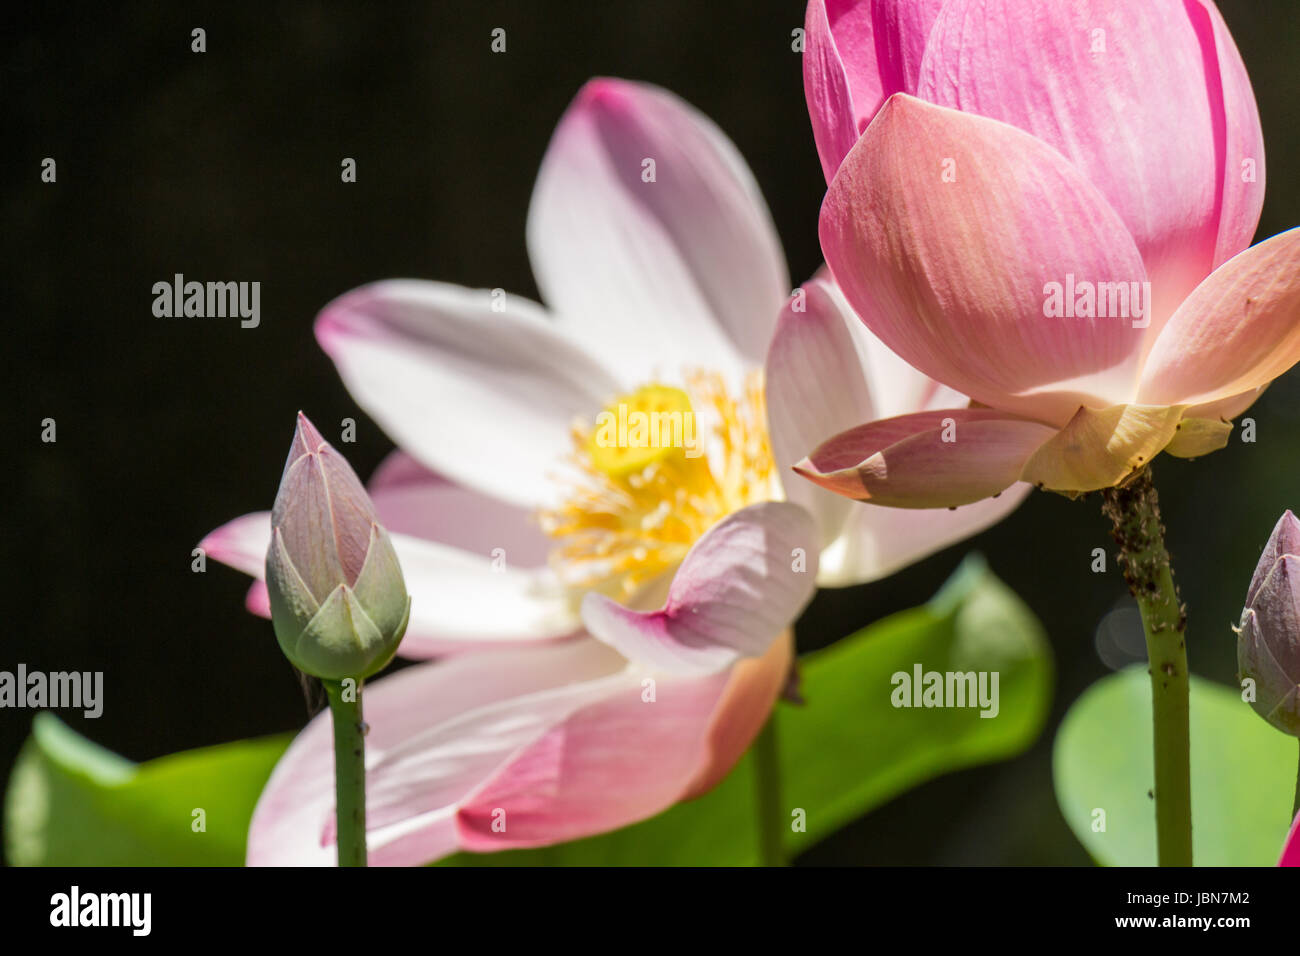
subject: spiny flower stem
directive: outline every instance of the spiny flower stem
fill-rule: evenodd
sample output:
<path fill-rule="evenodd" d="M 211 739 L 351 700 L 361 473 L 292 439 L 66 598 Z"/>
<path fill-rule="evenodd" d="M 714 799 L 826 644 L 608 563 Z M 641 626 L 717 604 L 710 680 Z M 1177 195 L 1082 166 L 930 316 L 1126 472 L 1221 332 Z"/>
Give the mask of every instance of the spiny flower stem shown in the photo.
<path fill-rule="evenodd" d="M 339 867 L 367 867 L 364 726 L 361 693 L 362 682 L 322 680 L 329 701 L 333 722 L 336 790 L 337 852 Z"/>
<path fill-rule="evenodd" d="M 1157 858 L 1160 866 L 1192 866 L 1192 829 L 1190 779 L 1189 678 L 1185 640 L 1186 616 L 1174 582 L 1161 521 L 1157 493 L 1148 468 L 1144 468 L 1123 486 L 1104 490 L 1103 512 L 1112 522 L 1114 539 L 1119 547 L 1119 560 L 1131 594 L 1138 602 L 1145 631 L 1152 691 Z"/>

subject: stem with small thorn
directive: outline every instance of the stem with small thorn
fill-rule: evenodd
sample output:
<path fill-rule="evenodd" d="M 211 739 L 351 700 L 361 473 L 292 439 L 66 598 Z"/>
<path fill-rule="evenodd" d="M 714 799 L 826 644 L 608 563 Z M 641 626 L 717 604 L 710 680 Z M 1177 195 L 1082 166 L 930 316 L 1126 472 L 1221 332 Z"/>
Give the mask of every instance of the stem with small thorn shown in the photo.
<path fill-rule="evenodd" d="M 331 680 L 322 680 L 328 699 L 333 721 L 336 792 L 337 854 L 339 867 L 363 867 L 367 865 L 365 788 L 365 754 L 361 680 L 343 682 Z"/>
<path fill-rule="evenodd" d="M 1157 857 L 1160 866 L 1192 866 L 1192 828 L 1190 778 L 1189 677 L 1185 640 L 1186 618 L 1173 577 L 1161 522 L 1157 493 L 1148 467 L 1144 467 L 1122 486 L 1104 490 L 1103 512 L 1110 518 L 1125 579 L 1140 608 L 1146 638 L 1152 694 L 1157 845 Z"/>

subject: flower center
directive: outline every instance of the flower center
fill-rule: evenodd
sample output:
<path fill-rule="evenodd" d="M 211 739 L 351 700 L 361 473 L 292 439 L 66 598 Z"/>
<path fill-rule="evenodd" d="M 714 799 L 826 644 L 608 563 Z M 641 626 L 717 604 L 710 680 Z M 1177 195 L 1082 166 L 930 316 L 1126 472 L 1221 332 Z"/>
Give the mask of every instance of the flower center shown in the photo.
<path fill-rule="evenodd" d="M 542 529 L 556 540 L 550 562 L 565 583 L 575 588 L 596 589 L 624 602 L 679 563 L 696 540 L 722 518 L 746 506 L 775 497 L 774 462 L 768 439 L 761 370 L 748 374 L 740 397 L 731 396 L 720 373 L 697 371 L 689 373 L 685 390 L 653 383 L 617 398 L 590 423 L 576 421 L 572 428 L 573 452 L 567 457 L 578 473 L 563 506 L 540 513 Z"/>

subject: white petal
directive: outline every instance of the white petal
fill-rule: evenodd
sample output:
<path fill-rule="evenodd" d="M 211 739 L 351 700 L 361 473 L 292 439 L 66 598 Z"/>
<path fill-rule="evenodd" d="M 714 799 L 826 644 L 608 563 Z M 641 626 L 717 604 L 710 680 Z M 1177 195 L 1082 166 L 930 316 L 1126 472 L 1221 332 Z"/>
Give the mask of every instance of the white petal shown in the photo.
<path fill-rule="evenodd" d="M 545 565 L 552 542 L 541 530 L 534 511 L 507 503 L 453 483 L 426 468 L 400 448 L 385 459 L 366 485 L 382 522 L 389 531 L 453 546 L 472 554 L 497 558 L 514 568 L 535 568 Z"/>
<path fill-rule="evenodd" d="M 569 428 L 574 416 L 592 420 L 619 391 L 616 381 L 527 299 L 433 282 L 403 280 L 378 283 L 353 290 L 325 307 L 316 323 L 317 340 L 334 361 L 351 394 L 395 442 L 427 466 L 465 486 L 526 507 L 554 501 L 558 486 L 550 477 L 570 448 Z M 504 302 L 504 311 L 493 310 L 496 302 Z"/>
<path fill-rule="evenodd" d="M 818 584 L 823 587 L 841 587 L 878 580 L 976 534 L 1001 520 L 1021 504 L 1032 488 L 1029 484 L 1017 483 L 995 497 L 954 509 L 900 509 L 850 502 L 851 509 L 840 536 L 822 552 Z"/>
<path fill-rule="evenodd" d="M 602 357 L 617 362 L 627 385 L 675 375 L 684 363 L 736 373 L 738 363 L 761 364 L 780 304 L 790 290 L 779 242 L 756 184 L 734 146 L 711 121 L 670 93 L 642 84 L 601 78 L 586 85 L 560 122 L 539 172 L 528 219 L 528 245 L 535 276 L 549 309 Z"/>
<path fill-rule="evenodd" d="M 495 643 L 509 644 L 550 640 L 573 634 L 580 626 L 576 607 L 567 589 L 561 586 L 549 568 L 519 569 L 495 562 L 493 556 L 472 554 L 461 549 L 394 533 L 392 537 L 412 599 L 410 626 L 399 650 L 403 657 L 422 658 L 480 648 Z"/>

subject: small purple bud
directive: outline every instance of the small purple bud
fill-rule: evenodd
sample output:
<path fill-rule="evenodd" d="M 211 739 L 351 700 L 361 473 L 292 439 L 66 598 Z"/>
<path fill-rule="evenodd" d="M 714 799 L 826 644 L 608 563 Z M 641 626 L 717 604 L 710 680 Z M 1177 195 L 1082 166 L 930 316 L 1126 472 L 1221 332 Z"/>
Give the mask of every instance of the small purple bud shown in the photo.
<path fill-rule="evenodd" d="M 363 678 L 376 672 L 390 661 L 407 625 L 410 601 L 393 547 L 363 486 L 349 464 L 301 413 L 272 512 L 272 540 L 267 557 L 267 581 L 273 624 L 284 654 L 304 672 L 328 679 Z"/>
<path fill-rule="evenodd" d="M 1263 551 L 1250 585 L 1238 633 L 1239 676 L 1247 699 L 1258 713 L 1274 726 L 1291 735 L 1300 736 L 1300 521 L 1288 510 L 1280 519 Z"/>

